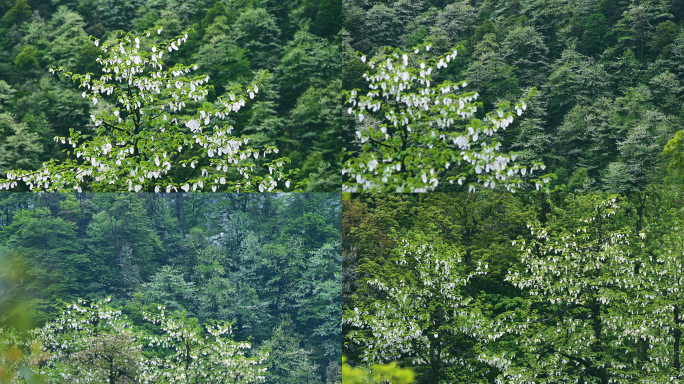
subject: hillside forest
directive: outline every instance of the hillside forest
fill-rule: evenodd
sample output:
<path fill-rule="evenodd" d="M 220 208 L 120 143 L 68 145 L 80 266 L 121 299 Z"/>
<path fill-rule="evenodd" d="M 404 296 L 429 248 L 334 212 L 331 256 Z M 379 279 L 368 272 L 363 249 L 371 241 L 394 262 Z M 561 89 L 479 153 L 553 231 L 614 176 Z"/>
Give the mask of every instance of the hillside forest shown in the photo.
<path fill-rule="evenodd" d="M 474 158 L 461 157 L 464 153 L 484 156 L 485 143 L 500 153 L 517 152 L 517 166 L 543 164 L 547 173 L 550 190 L 563 187 L 566 192 L 610 191 L 614 192 L 645 191 L 650 184 L 682 184 L 684 172 L 683 154 L 684 40 L 684 3 L 680 0 L 612 0 L 588 1 L 522 0 L 373 0 L 343 1 L 343 86 L 347 91 L 349 112 L 357 118 L 345 120 L 345 137 L 348 142 L 346 161 L 359 161 L 345 164 L 352 176 L 346 175 L 347 190 L 402 191 L 410 190 L 463 191 L 480 176 Z M 488 129 L 484 115 L 493 111 L 494 122 L 498 108 L 499 117 L 510 118 L 510 125 L 504 129 Z M 439 95 L 438 88 L 461 104 L 458 116 Z M 467 130 L 466 125 L 473 118 L 481 119 L 483 129 Z M 369 90 L 378 93 L 371 104 L 360 106 Z M 504 188 L 505 172 L 498 175 L 494 188 Z M 476 188 L 491 187 L 493 179 L 480 180 Z M 423 98 L 430 101 L 418 108 L 410 103 Z M 521 189 L 535 189 L 535 182 L 520 184 Z M 529 181 L 531 176 L 517 173 L 521 181 Z M 418 83 L 431 77 L 432 83 Z M 470 117 L 471 106 L 478 110 Z M 402 178 L 393 184 L 392 177 Z"/>
<path fill-rule="evenodd" d="M 79 135 L 79 144 L 110 138 L 110 145 L 131 148 L 132 168 L 159 161 L 161 150 L 154 142 L 169 141 L 154 138 L 162 131 L 189 134 L 193 125 L 179 122 L 201 108 L 206 111 L 218 106 L 220 98 L 246 98 L 241 112 L 228 114 L 223 121 L 231 127 L 228 137 L 247 138 L 252 149 L 247 155 L 266 147 L 276 148 L 279 155 L 256 157 L 250 167 L 255 174 L 270 174 L 265 163 L 282 157 L 290 159 L 279 163 L 292 182 L 276 186 L 278 190 L 339 191 L 341 153 L 340 124 L 343 99 L 340 80 L 341 64 L 340 52 L 341 2 L 333 0 L 294 0 L 290 1 L 252 0 L 143 1 L 137 0 L 1 0 L 0 6 L 0 180 L 10 171 L 36 171 L 49 159 L 59 163 L 70 161 L 81 166 L 87 163 L 96 168 L 110 160 L 113 168 L 126 169 L 119 159 L 81 156 L 62 140 L 54 141 L 54 137 L 69 138 L 72 130 Z M 135 48 L 145 51 L 158 42 L 179 41 L 163 58 L 163 71 L 177 68 L 173 76 L 179 76 L 178 65 L 194 69 L 194 79 L 208 77 L 210 81 L 197 89 L 206 105 L 201 105 L 197 99 L 177 99 L 180 105 L 165 110 L 175 125 L 160 126 L 165 102 L 174 98 L 149 91 L 154 72 L 150 67 L 127 73 L 122 63 L 112 72 L 125 77 L 134 74 L 127 82 L 118 77 L 119 84 L 98 98 L 86 97 L 87 92 L 99 93 L 97 86 L 75 82 L 77 74 L 99 79 L 111 70 L 98 58 L 117 57 L 106 45 L 140 36 L 147 30 L 155 30 L 154 37 Z M 194 141 L 185 140 L 168 165 L 193 165 L 191 160 L 208 161 Z M 192 168 L 186 167 L 165 176 L 177 182 L 191 177 Z M 126 108 L 126 99 L 109 94 L 115 90 L 137 97 L 133 110 Z M 224 169 L 223 173 L 229 180 L 241 180 L 244 172 Z M 137 93 L 130 90 L 133 78 L 149 86 Z M 95 188 L 85 183 L 82 191 L 120 190 L 126 187 Z M 185 80 L 183 95 L 201 82 Z M 152 143 L 146 154 L 140 145 L 145 139 Z M 28 190 L 32 187 L 22 183 L 11 190 Z M 116 133 L 129 131 L 130 137 L 117 137 Z M 142 113 L 153 118 L 141 124 Z M 79 188 L 55 188 L 72 192 Z M 132 58 L 137 66 L 140 56 Z M 52 73 L 51 68 L 65 68 Z M 181 105 L 188 110 L 180 114 Z M 242 155 L 234 161 L 245 161 Z M 149 185 L 143 191 L 154 191 Z"/>
<path fill-rule="evenodd" d="M 344 366 L 353 382 L 368 382 L 367 368 L 374 364 L 375 374 L 396 383 L 675 383 L 684 381 L 682 366 L 682 301 L 684 200 L 681 192 L 662 190 L 627 194 L 571 194 L 565 193 L 539 194 L 482 192 L 478 193 L 361 195 L 343 202 L 343 353 L 351 367 Z M 413 375 L 397 371 L 399 367 L 413 371 Z"/>
<path fill-rule="evenodd" d="M 39 194 L 3 193 L 0 198 L 0 383 L 286 383 L 333 384 L 341 381 L 341 202 L 338 194 Z"/>

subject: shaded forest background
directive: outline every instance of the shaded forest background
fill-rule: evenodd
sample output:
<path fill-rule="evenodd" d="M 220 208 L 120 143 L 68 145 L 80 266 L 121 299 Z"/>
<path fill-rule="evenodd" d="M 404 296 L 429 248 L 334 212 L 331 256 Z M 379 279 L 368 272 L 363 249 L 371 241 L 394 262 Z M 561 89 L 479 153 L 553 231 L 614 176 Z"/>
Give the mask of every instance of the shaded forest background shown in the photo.
<path fill-rule="evenodd" d="M 389 0 L 343 0 L 343 83 L 345 89 L 365 89 L 367 82 L 360 76 L 369 69 L 354 52 L 360 52 L 371 57 L 389 47 L 407 49 L 424 42 L 432 42 L 434 55 L 439 55 L 458 45 L 463 47 L 449 67 L 432 74 L 435 83 L 445 80 L 467 80 L 469 90 L 478 92 L 486 112 L 500 100 L 516 101 L 532 86 L 541 91 L 531 102 L 526 114 L 498 136 L 504 151 L 517 151 L 523 161 L 541 161 L 557 176 L 556 185 L 565 184 L 570 192 L 645 190 L 648 184 L 682 183 L 682 136 L 680 132 L 668 153 L 662 153 L 665 146 L 683 127 L 684 108 L 684 2 L 680 0 L 606 0 L 586 2 L 546 0 Z M 352 143 L 355 131 L 363 126 L 349 119 L 345 129 L 345 139 Z M 349 145 L 349 151 L 359 150 L 360 143 Z M 454 188 L 445 183 L 443 188 Z"/>
<path fill-rule="evenodd" d="M 263 346 L 270 348 L 268 383 L 321 383 L 338 380 L 341 357 L 341 306 L 340 197 L 335 194 L 230 195 L 224 194 L 34 194 L 0 193 L 0 327 L 13 326 L 22 332 L 50 321 L 63 309 L 61 302 L 74 302 L 79 298 L 93 300 L 111 297 L 113 306 L 122 310 L 137 327 L 146 328 L 142 313 L 147 308 L 165 305 L 168 312 L 183 311 L 203 323 L 213 320 L 235 321 L 235 341 L 248 341 L 257 349 Z"/>
<path fill-rule="evenodd" d="M 281 155 L 291 158 L 290 169 L 299 168 L 301 172 L 294 182 L 309 178 L 309 191 L 339 191 L 341 154 L 340 133 L 342 99 L 340 78 L 341 66 L 340 50 L 341 4 L 340 0 L 294 0 L 288 1 L 254 0 L 132 1 L 120 0 L 0 0 L 0 119 L 0 174 L 12 169 L 37 169 L 43 161 L 53 158 L 63 160 L 65 147 L 53 141 L 53 136 L 68 136 L 70 128 L 86 132 L 92 129 L 90 115 L 95 108 L 69 80 L 48 74 L 48 67 L 63 66 L 75 73 L 101 73 L 96 58 L 103 53 L 88 40 L 90 35 L 102 40 L 116 36 L 117 31 L 139 31 L 161 25 L 163 39 L 174 37 L 191 27 L 188 43 L 169 58 L 168 64 L 199 65 L 198 74 L 208 74 L 215 89 L 207 101 L 213 101 L 232 85 L 251 83 L 260 71 L 266 69 L 271 73 L 255 100 L 243 111 L 232 117 L 236 135 L 248 134 L 255 145 L 277 145 Z"/>

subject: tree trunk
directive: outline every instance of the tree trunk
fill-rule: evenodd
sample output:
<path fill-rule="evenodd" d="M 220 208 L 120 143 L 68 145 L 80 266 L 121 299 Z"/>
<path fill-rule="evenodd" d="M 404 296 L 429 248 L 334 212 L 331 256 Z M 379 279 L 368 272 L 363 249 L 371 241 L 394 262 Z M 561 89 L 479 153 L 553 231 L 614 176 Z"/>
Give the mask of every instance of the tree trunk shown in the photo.
<path fill-rule="evenodd" d="M 594 334 L 596 341 L 594 345 L 592 345 L 592 351 L 597 353 L 602 354 L 603 350 L 602 339 L 602 325 L 600 316 L 601 314 L 601 305 L 595 298 L 592 307 L 592 311 Z M 607 384 L 609 383 L 607 371 L 606 371 L 605 367 L 596 366 L 596 371 L 599 379 L 600 379 L 602 384 Z"/>
<path fill-rule="evenodd" d="M 675 304 L 674 311 L 674 322 L 676 327 L 674 331 L 674 357 L 673 366 L 678 373 L 680 370 L 680 348 L 681 330 L 679 329 L 679 325 L 681 322 L 679 315 L 679 307 Z"/>

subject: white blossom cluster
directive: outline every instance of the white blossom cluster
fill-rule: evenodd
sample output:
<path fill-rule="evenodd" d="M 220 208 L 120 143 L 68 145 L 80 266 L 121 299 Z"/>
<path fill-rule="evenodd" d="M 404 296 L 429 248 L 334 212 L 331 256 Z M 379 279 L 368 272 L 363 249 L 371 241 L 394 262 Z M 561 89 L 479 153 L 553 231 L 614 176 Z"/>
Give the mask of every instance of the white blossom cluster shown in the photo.
<path fill-rule="evenodd" d="M 474 117 L 479 105 L 477 92 L 465 92 L 466 82 L 431 84 L 433 72 L 446 67 L 458 55 L 456 50 L 436 59 L 422 60 L 417 56 L 423 48 L 426 53 L 430 48 L 429 44 L 414 48 L 415 57 L 399 50 L 369 61 L 372 71 L 363 75 L 369 85 L 370 91 L 362 96 L 358 90 L 350 91 L 348 99 L 348 113 L 358 117 L 357 139 L 363 150 L 345 163 L 343 174 L 349 174 L 349 181 L 342 186 L 345 192 L 375 191 L 398 192 L 423 192 L 434 190 L 443 180 L 461 185 L 467 182 L 469 191 L 474 191 L 478 185 L 494 189 L 498 183 L 511 192 L 520 187 L 522 176 L 545 167 L 537 163 L 527 166 L 514 163 L 516 155 L 500 153 L 500 144 L 491 137 L 498 131 L 506 129 L 527 107 L 525 98 L 511 110 L 508 103 L 501 103 L 495 113 L 488 113 L 483 121 Z M 469 179 L 467 171 L 448 176 L 444 175 L 455 164 L 475 172 L 475 179 Z M 548 184 L 550 178 L 544 177 L 533 181 L 538 189 Z"/>
<path fill-rule="evenodd" d="M 663 237 L 660 219 L 634 231 L 634 212 L 628 199 L 612 195 L 596 195 L 583 198 L 568 197 L 566 213 L 543 224 L 534 222 L 527 226 L 528 233 L 512 243 L 520 252 L 520 265 L 508 271 L 506 281 L 519 290 L 522 296 L 498 301 L 493 313 L 486 313 L 489 301 L 473 302 L 464 287 L 475 275 L 489 269 L 485 263 L 469 273 L 463 268 L 458 249 L 435 236 L 410 234 L 400 244 L 395 260 L 399 268 L 387 267 L 371 280 L 355 308 L 345 311 L 344 322 L 348 327 L 347 346 L 368 363 L 397 361 L 414 366 L 423 377 L 430 377 L 431 357 L 442 361 L 442 369 L 469 371 L 468 382 L 489 382 L 490 378 L 478 381 L 477 368 L 498 370 L 497 383 L 529 384 L 586 383 L 680 383 L 684 377 L 674 362 L 682 359 L 684 279 L 684 221 L 681 209 L 658 211 L 658 215 L 673 215 L 665 220 L 668 227 Z M 467 352 L 480 354 L 466 359 L 452 353 L 464 336 L 478 344 Z M 660 241 L 656 244 L 643 242 L 652 237 L 651 230 Z M 445 352 L 429 356 L 426 351 Z"/>
<path fill-rule="evenodd" d="M 255 351 L 252 356 L 247 356 L 246 351 L 251 349 L 251 344 L 246 342 L 236 342 L 224 336 L 232 334 L 232 323 L 221 322 L 206 325 L 206 335 L 199 326 L 188 321 L 184 315 L 166 316 L 164 307 L 159 306 L 161 311 L 159 315 L 146 314 L 145 319 L 159 325 L 164 332 L 162 336 L 152 336 L 145 339 L 151 345 L 173 350 L 171 354 L 162 358 L 151 358 L 142 383 L 173 383 L 182 384 L 195 382 L 212 383 L 256 383 L 265 381 L 267 369 L 264 365 L 269 355 L 267 351 Z"/>
<path fill-rule="evenodd" d="M 547 308 L 545 313 L 518 309 L 526 318 L 514 319 L 514 314 L 497 324 L 503 332 L 514 335 L 523 349 L 533 356 L 542 356 L 529 365 L 517 366 L 511 364 L 512 357 L 493 354 L 480 357 L 503 371 L 499 383 L 552 383 L 560 377 L 568 377 L 578 374 L 594 377 L 603 371 L 610 383 L 631 383 L 648 373 L 655 383 L 671 382 L 668 375 L 659 376 L 672 366 L 672 332 L 666 331 L 672 318 L 672 308 L 669 304 L 661 305 L 653 272 L 633 250 L 645 236 L 642 232 L 637 236 L 628 228 L 621 228 L 613 222 L 620 208 L 616 198 L 607 198 L 594 203 L 594 211 L 589 215 L 578 218 L 574 229 L 554 232 L 533 225 L 527 226 L 534 238 L 531 242 L 521 241 L 512 243 L 520 246 L 524 270 L 510 272 L 506 279 L 515 286 L 528 292 L 535 305 Z M 646 363 L 637 364 L 636 355 L 647 355 Z M 638 352 L 634 351 L 635 345 L 643 349 Z M 624 356 L 636 356 L 628 360 Z"/>
<path fill-rule="evenodd" d="M 93 137 L 72 129 L 69 137 L 56 137 L 55 141 L 71 145 L 74 157 L 60 163 L 53 160 L 46 162 L 38 171 L 10 171 L 0 183 L 0 190 L 16 188 L 20 180 L 33 191 L 80 191 L 84 189 L 105 191 L 110 190 L 170 192 L 195 190 L 273 191 L 285 184 L 289 189 L 289 182 L 283 168 L 288 159 L 277 159 L 262 165 L 270 172 L 265 175 L 254 174 L 256 160 L 278 152 L 277 148 L 269 146 L 259 149 L 248 147 L 249 138 L 231 136 L 232 126 L 225 121 L 229 113 L 237 113 L 246 104 L 246 96 L 238 93 L 241 87 L 231 87 L 227 98 L 221 98 L 214 104 L 204 103 L 201 108 L 192 114 L 185 112 L 188 103 L 200 103 L 209 93 L 208 76 L 185 77 L 199 67 L 178 64 L 168 69 L 163 64 L 162 57 L 166 50 L 172 52 L 185 43 L 188 37 L 187 32 L 169 42 L 141 45 L 142 36 L 127 35 L 111 45 L 104 44 L 101 48 L 106 55 L 97 59 L 104 73 L 98 80 L 90 74 L 84 75 L 63 73 L 84 88 L 82 96 L 91 100 L 95 105 L 105 96 L 114 95 L 115 105 L 102 107 L 91 119 L 98 130 Z M 198 168 L 198 172 L 192 172 L 187 180 L 171 180 L 170 173 L 180 167 Z M 259 89 L 257 81 L 245 90 L 252 99 Z M 194 149 L 192 158 L 183 157 L 183 150 Z M 228 177 L 228 170 L 235 170 L 241 177 Z M 148 30 L 142 34 L 148 38 L 154 30 Z M 65 72 L 64 68 L 57 68 L 58 72 Z"/>
<path fill-rule="evenodd" d="M 84 384 L 97 384 L 108 381 L 111 376 L 127 374 L 131 382 L 168 384 L 175 383 L 182 384 L 198 382 L 207 383 L 257 383 L 265 381 L 266 366 L 268 351 L 255 351 L 247 355 L 251 348 L 251 343 L 233 341 L 231 337 L 232 328 L 230 323 L 218 322 L 206 325 L 204 332 L 195 319 L 187 319 L 184 314 L 166 315 L 164 307 L 159 307 L 160 313 L 156 315 L 146 314 L 144 318 L 159 326 L 162 332 L 161 336 L 147 336 L 134 331 L 131 324 L 120 312 L 108 306 L 109 299 L 88 303 L 79 299 L 77 303 L 68 304 L 58 319 L 33 332 L 46 354 L 43 374 L 52 382 L 64 382 Z M 168 354 L 151 353 L 147 356 L 141 352 L 161 347 L 172 352 Z"/>
<path fill-rule="evenodd" d="M 363 345 L 362 359 L 368 363 L 383 363 L 404 359 L 415 365 L 431 365 L 431 360 L 425 352 L 438 347 L 442 354 L 437 358 L 447 363 L 467 366 L 468 362 L 453 349 L 448 339 L 452 336 L 477 334 L 482 325 L 479 317 L 467 309 L 473 300 L 465 290 L 467 284 L 474 276 L 486 274 L 489 265 L 479 265 L 475 271 L 466 272 L 462 262 L 459 249 L 445 245 L 431 236 L 420 233 L 413 233 L 407 238 L 401 239 L 401 250 L 396 262 L 399 268 L 409 268 L 411 281 L 400 279 L 386 281 L 374 279 L 367 282 L 369 286 L 381 293 L 384 299 L 376 301 L 367 310 L 356 308 L 345 313 L 343 323 L 353 327 L 346 337 L 353 343 Z"/>
<path fill-rule="evenodd" d="M 132 326 L 122 315 L 120 311 L 114 310 L 108 306 L 109 298 L 101 301 L 88 303 L 80 299 L 75 303 L 66 305 L 65 309 L 56 320 L 48 323 L 42 328 L 35 330 L 34 334 L 40 342 L 47 355 L 44 370 L 50 372 L 49 377 L 58 378 L 65 382 L 84 384 L 93 384 L 100 383 L 112 373 L 126 370 L 139 371 L 144 363 L 140 353 L 143 344 L 136 342 Z M 128 342 L 121 344 L 122 339 Z"/>

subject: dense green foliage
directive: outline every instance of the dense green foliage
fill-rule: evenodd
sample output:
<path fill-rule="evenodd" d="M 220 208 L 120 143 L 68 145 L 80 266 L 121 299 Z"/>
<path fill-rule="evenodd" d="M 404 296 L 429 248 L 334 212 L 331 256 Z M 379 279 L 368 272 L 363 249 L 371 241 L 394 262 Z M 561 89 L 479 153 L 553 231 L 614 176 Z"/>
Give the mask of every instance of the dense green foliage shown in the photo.
<path fill-rule="evenodd" d="M 251 351 L 270 350 L 265 364 L 265 383 L 333 383 L 340 380 L 341 348 L 340 324 L 341 312 L 340 292 L 341 268 L 340 234 L 341 210 L 339 194 L 228 195 L 224 194 L 28 194 L 6 193 L 0 196 L 0 324 L 3 340 L 12 337 L 7 332 L 13 327 L 20 336 L 35 327 L 60 327 L 54 323 L 68 317 L 63 302 L 81 306 L 77 299 L 96 300 L 112 297 L 111 310 L 121 312 L 123 328 L 131 330 L 129 339 L 99 340 L 97 334 L 66 336 L 86 361 L 101 352 L 82 348 L 90 343 L 94 346 L 120 345 L 156 361 L 155 366 L 169 372 L 180 372 L 182 356 L 170 352 L 183 353 L 183 340 L 176 339 L 178 330 L 193 337 L 198 351 L 230 351 L 232 343 L 251 343 Z M 33 343 L 26 339 L 20 342 L 2 341 L 3 352 L 16 347 L 29 357 Z M 156 356 L 146 347 L 138 349 L 141 337 L 162 337 L 154 341 L 165 354 Z M 209 344 L 206 332 L 224 333 L 232 328 L 228 344 Z M 198 362 L 196 371 L 221 371 L 221 360 Z M 60 372 L 68 372 L 76 362 L 58 359 L 52 366 Z M 134 372 L 147 372 L 144 364 Z M 54 353 L 55 349 L 44 347 L 43 352 Z M 160 335 L 168 330 L 168 341 Z M 101 372 L 96 363 L 92 372 Z M 205 329 L 216 320 L 215 328 Z"/>
<path fill-rule="evenodd" d="M 206 101 L 218 106 L 217 98 L 230 95 L 234 86 L 242 86 L 244 90 L 260 79 L 264 69 L 271 73 L 259 86 L 259 93 L 237 114 L 229 116 L 225 122 L 233 127 L 232 136 L 248 135 L 253 148 L 278 147 L 279 156 L 290 158 L 291 164 L 284 164 L 286 171 L 300 169 L 289 188 L 293 188 L 301 181 L 308 179 L 308 191 L 337 191 L 340 186 L 341 143 L 339 130 L 343 100 L 340 78 L 341 64 L 340 54 L 341 2 L 332 0 L 272 1 L 242 0 L 226 1 L 203 0 L 188 2 L 89 0 L 0 1 L 0 14 L 4 15 L 0 27 L 0 176 L 11 170 L 36 170 L 47 160 L 83 162 L 77 155 L 62 152 L 72 146 L 52 140 L 54 136 L 69 137 L 71 128 L 84 137 L 90 137 L 104 126 L 97 127 L 90 115 L 112 114 L 115 107 L 122 107 L 115 98 L 104 97 L 95 105 L 91 97 L 84 99 L 78 83 L 48 73 L 48 68 L 61 66 L 76 74 L 93 73 L 93 79 L 101 78 L 103 67 L 95 60 L 104 52 L 93 44 L 94 39 L 110 44 L 129 33 L 139 34 L 150 28 L 161 27 L 160 41 L 168 42 L 188 30 L 187 41 L 165 57 L 164 71 L 178 64 L 198 67 L 193 76 L 210 76 Z M 270 175 L 263 162 L 277 160 L 277 156 L 255 159 L 255 174 Z M 187 160 L 203 154 L 195 149 L 185 149 L 179 160 Z M 189 169 L 176 175 L 175 181 L 188 178 Z M 227 179 L 241 179 L 242 175 L 227 171 Z M 182 121 L 177 124 L 176 130 L 191 132 Z M 199 106 L 189 102 L 187 108 L 196 112 Z M 137 123 L 134 135 L 139 136 Z"/>
<path fill-rule="evenodd" d="M 379 383 L 402 384 L 408 384 L 412 382 L 414 378 L 413 372 L 409 369 L 397 367 L 396 363 L 386 364 L 377 364 L 373 365 L 372 369 L 368 370 L 352 367 L 345 363 L 342 367 L 342 375 L 344 383 L 353 384 L 366 384 Z"/>
<path fill-rule="evenodd" d="M 501 152 L 516 151 L 521 163 L 540 162 L 546 165 L 546 171 L 558 175 L 554 185 L 565 185 L 570 192 L 606 191 L 619 192 L 643 190 L 650 184 L 682 183 L 682 143 L 684 92 L 684 2 L 662 0 L 606 0 L 587 2 L 535 0 L 472 0 L 368 1 L 343 1 L 343 87 L 348 90 L 357 88 L 365 95 L 370 84 L 361 75 L 371 71 L 370 60 L 388 54 L 387 46 L 407 51 L 417 44 L 431 43 L 430 54 L 421 53 L 417 60 L 434 59 L 460 45 L 458 55 L 447 67 L 432 73 L 433 84 L 466 81 L 469 90 L 479 93 L 482 104 L 475 117 L 481 118 L 501 102 L 518 102 L 533 86 L 540 92 L 529 101 L 526 113 L 507 128 L 496 133 L 493 137 L 502 143 Z M 377 121 L 348 119 L 344 128 L 347 154 L 351 160 L 384 153 L 369 146 L 367 136 L 354 137 L 355 131 L 374 133 L 368 126 L 381 126 L 383 115 Z M 434 139 L 426 134 L 424 139 L 415 143 L 417 152 L 434 152 Z M 431 177 L 444 182 L 461 171 L 441 168 Z M 469 186 L 440 182 L 438 191 L 466 191 Z M 465 125 L 456 123 L 446 135 L 464 133 Z M 534 183 L 526 183 L 527 188 L 534 188 Z"/>
<path fill-rule="evenodd" d="M 366 196 L 345 201 L 343 220 L 343 351 L 352 367 L 395 362 L 416 372 L 416 383 L 533 383 L 583 382 L 600 384 L 644 382 L 669 383 L 682 381 L 682 274 L 684 270 L 681 230 L 684 217 L 684 196 L 680 191 L 653 191 L 623 195 L 558 193 L 534 195 L 494 193 Z"/>

